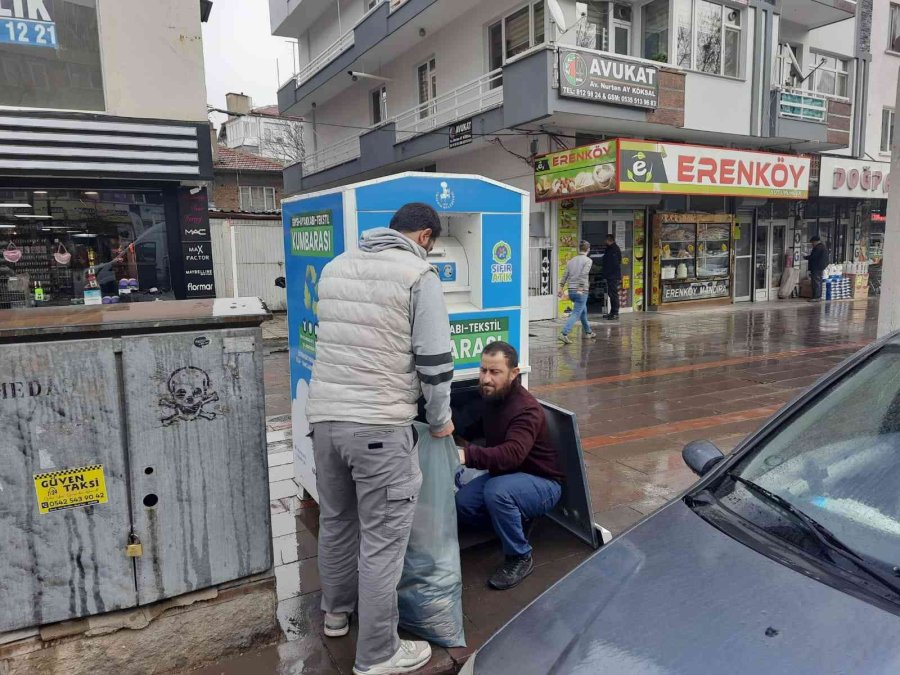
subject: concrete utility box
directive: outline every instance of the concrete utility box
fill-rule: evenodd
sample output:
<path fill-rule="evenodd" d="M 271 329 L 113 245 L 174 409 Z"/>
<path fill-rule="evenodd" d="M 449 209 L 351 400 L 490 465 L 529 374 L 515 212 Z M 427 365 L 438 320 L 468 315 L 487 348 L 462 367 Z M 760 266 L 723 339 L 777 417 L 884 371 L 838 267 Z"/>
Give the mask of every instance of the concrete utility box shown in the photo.
<path fill-rule="evenodd" d="M 256 298 L 1 311 L 0 321 L 0 632 L 129 608 L 264 572 L 272 567 L 265 428 L 261 323 L 268 313 Z"/>

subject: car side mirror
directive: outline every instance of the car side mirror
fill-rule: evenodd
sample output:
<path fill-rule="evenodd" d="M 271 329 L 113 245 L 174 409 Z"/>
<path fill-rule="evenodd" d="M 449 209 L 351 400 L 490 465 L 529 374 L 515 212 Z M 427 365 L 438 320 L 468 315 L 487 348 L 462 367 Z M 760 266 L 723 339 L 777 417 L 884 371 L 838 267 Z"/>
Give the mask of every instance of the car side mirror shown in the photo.
<path fill-rule="evenodd" d="M 703 440 L 689 442 L 684 448 L 682 452 L 682 456 L 685 463 L 694 473 L 701 477 L 705 475 L 714 468 L 714 466 L 724 459 L 724 455 L 718 447 L 709 441 Z"/>

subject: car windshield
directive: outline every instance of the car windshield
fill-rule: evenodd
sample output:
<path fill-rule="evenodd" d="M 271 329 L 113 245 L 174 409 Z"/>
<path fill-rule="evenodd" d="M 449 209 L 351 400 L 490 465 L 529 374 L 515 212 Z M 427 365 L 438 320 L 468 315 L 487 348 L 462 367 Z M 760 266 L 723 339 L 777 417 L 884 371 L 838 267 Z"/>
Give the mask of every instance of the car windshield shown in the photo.
<path fill-rule="evenodd" d="M 887 345 L 816 398 L 730 472 L 736 479 L 761 488 L 813 520 L 847 547 L 867 559 L 890 568 L 900 565 L 900 342 Z"/>

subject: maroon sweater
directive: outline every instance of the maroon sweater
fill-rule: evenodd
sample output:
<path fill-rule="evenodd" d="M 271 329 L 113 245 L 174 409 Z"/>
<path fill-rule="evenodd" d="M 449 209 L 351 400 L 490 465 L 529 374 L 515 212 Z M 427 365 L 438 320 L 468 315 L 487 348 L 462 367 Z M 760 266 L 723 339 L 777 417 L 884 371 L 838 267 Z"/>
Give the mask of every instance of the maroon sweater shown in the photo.
<path fill-rule="evenodd" d="M 557 449 L 551 443 L 542 406 L 517 380 L 508 395 L 500 402 L 487 402 L 480 422 L 465 430 L 465 436 L 470 437 L 484 436 L 487 448 L 469 443 L 465 446 L 466 464 L 469 468 L 487 470 L 493 475 L 522 472 L 562 482 L 563 474 L 559 466 Z"/>

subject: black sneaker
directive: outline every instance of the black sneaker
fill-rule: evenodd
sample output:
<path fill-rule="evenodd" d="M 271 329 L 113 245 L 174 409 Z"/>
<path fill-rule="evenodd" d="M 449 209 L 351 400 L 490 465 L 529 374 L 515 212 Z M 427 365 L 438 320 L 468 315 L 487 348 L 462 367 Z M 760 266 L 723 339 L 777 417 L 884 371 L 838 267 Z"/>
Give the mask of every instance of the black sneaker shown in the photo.
<path fill-rule="evenodd" d="M 617 314 L 613 315 L 607 315 L 605 318 L 608 320 L 617 320 L 619 319 L 619 315 Z"/>
<path fill-rule="evenodd" d="M 508 590 L 518 585 L 528 576 L 533 572 L 534 568 L 533 559 L 531 553 L 524 556 L 507 557 L 505 562 L 494 574 L 489 581 L 489 585 L 496 590 Z"/>

